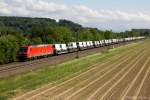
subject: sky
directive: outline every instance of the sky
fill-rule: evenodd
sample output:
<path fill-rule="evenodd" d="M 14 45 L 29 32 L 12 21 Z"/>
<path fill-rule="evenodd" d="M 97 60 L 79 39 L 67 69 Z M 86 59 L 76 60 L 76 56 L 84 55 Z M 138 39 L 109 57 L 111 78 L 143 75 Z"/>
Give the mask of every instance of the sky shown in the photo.
<path fill-rule="evenodd" d="M 73 21 L 82 25 L 86 27 L 94 27 L 105 30 L 106 29 L 116 31 L 122 31 L 129 30 L 133 28 L 141 28 L 143 29 L 150 28 L 150 8 L 149 3 L 150 5 L 150 0 L 0 0 L 0 16 L 12 16 L 33 17 L 43 17 L 50 18 L 58 20 L 61 19 L 65 19 Z"/>

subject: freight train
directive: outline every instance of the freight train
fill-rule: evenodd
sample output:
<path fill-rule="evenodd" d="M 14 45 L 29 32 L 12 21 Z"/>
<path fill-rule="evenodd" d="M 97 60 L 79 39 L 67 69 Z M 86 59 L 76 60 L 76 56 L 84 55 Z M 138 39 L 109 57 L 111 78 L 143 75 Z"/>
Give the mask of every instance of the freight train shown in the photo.
<path fill-rule="evenodd" d="M 76 42 L 72 42 L 65 44 L 52 44 L 36 45 L 30 45 L 23 47 L 20 48 L 19 57 L 20 61 L 25 61 L 29 59 L 44 57 L 50 56 L 53 55 L 59 55 L 67 53 L 75 52 L 79 50 L 84 50 L 88 49 L 101 47 L 106 46 L 117 44 L 122 42 L 126 42 L 136 40 L 144 39 L 146 37 L 142 36 L 140 37 L 132 37 L 116 39 L 111 39 L 96 41 L 88 41 Z"/>

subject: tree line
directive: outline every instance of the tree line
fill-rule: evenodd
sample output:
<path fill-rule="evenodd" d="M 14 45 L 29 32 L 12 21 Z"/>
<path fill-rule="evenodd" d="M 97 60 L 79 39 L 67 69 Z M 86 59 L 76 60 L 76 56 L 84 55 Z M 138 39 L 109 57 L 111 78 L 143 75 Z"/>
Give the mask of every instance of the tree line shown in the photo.
<path fill-rule="evenodd" d="M 78 41 L 95 40 L 107 39 L 116 38 L 122 38 L 126 37 L 139 36 L 144 34 L 137 31 L 133 31 L 119 32 L 117 33 L 110 30 L 103 31 L 96 28 L 83 27 L 82 25 L 75 23 L 71 21 L 65 20 L 60 20 L 57 22 L 56 20 L 48 18 L 38 18 L 18 17 L 10 17 L 2 16 L 4 17 L 0 17 L 0 64 L 3 64 L 13 62 L 17 60 L 17 57 L 19 50 L 20 47 L 23 46 L 30 44 L 36 45 L 39 44 L 46 44 L 63 43 L 67 43 L 71 41 L 77 41 L 77 34 L 79 38 Z"/>

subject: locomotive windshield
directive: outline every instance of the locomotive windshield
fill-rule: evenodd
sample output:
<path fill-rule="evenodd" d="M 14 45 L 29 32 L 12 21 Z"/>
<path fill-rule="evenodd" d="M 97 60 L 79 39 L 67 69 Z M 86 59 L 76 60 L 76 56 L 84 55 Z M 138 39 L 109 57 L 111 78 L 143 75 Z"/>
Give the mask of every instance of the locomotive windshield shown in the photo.
<path fill-rule="evenodd" d="M 20 47 L 20 52 L 27 52 L 27 47 L 22 47 L 21 49 Z"/>

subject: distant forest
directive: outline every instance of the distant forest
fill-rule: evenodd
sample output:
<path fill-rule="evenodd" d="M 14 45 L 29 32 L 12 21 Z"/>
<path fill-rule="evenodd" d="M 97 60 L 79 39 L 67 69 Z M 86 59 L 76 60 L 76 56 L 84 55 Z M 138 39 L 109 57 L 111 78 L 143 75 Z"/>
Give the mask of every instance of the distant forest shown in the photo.
<path fill-rule="evenodd" d="M 83 27 L 82 25 L 72 22 L 73 21 L 63 20 L 63 19 L 58 22 L 56 20 L 48 18 L 38 18 L 18 17 L 11 17 L 1 16 L 0 19 L 0 64 L 7 63 L 11 62 L 16 61 L 19 48 L 26 45 L 31 44 L 35 45 L 38 44 L 58 43 L 66 43 L 72 41 L 76 41 L 77 39 L 77 33 L 79 38 L 78 41 L 95 40 L 108 39 L 115 38 L 119 38 L 136 36 L 147 35 L 150 33 L 150 30 L 137 30 L 135 29 L 131 31 L 121 32 L 117 33 L 113 32 L 110 30 L 103 31 L 96 28 Z"/>

